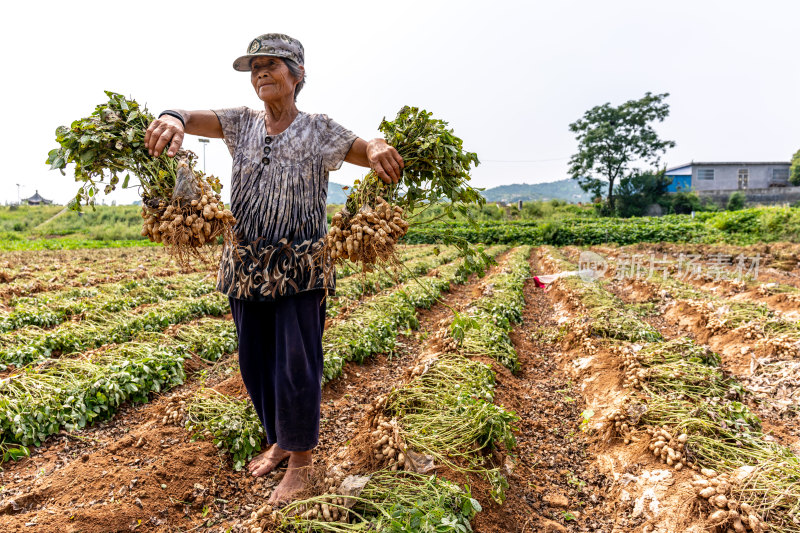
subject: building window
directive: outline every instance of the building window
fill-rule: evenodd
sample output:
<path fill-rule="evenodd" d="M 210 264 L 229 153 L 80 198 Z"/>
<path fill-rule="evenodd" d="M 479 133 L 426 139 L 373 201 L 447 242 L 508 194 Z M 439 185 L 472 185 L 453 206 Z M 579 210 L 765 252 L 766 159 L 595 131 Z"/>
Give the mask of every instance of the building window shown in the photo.
<path fill-rule="evenodd" d="M 772 177 L 773 181 L 779 182 L 783 182 L 788 181 L 789 177 L 789 169 L 785 168 L 781 168 L 779 169 L 777 168 L 772 170 Z"/>
<path fill-rule="evenodd" d="M 697 174 L 698 180 L 714 180 L 714 169 L 698 169 Z"/>
<path fill-rule="evenodd" d="M 748 185 L 749 177 L 749 169 L 738 169 L 738 189 L 747 189 Z"/>

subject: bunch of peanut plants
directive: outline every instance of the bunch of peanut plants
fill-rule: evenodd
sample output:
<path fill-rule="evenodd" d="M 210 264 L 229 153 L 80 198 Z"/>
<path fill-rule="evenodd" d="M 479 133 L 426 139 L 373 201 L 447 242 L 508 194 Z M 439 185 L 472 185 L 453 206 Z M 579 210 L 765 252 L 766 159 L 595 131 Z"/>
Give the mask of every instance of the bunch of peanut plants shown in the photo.
<path fill-rule="evenodd" d="M 485 467 L 484 450 L 491 449 L 500 443 L 510 452 L 516 445 L 517 415 L 494 403 L 495 374 L 488 365 L 468 359 L 458 354 L 443 354 L 406 385 L 391 392 L 386 403 L 386 410 L 398 420 L 401 437 L 409 448 L 429 455 L 454 470 L 484 474 L 492 486 L 492 496 L 501 504 L 507 483 L 497 469 Z"/>
<path fill-rule="evenodd" d="M 366 295 L 374 294 L 404 281 L 424 275 L 435 267 L 454 260 L 459 255 L 454 248 L 448 248 L 437 254 L 426 255 L 402 262 L 401 266 L 395 273 L 386 268 L 378 268 L 370 272 L 350 277 L 337 283 L 336 292 L 336 297 L 331 299 L 327 308 L 327 316 L 337 316 L 341 307 L 359 299 Z"/>
<path fill-rule="evenodd" d="M 211 388 L 203 388 L 193 395 L 187 406 L 188 421 L 186 423 L 186 429 L 193 433 L 193 438 L 207 438 L 212 440 L 217 447 L 231 453 L 234 471 L 241 470 L 246 462 L 260 450 L 262 441 L 265 437 L 264 429 L 250 401 L 246 399 L 239 399 L 224 395 Z"/>
<path fill-rule="evenodd" d="M 337 498 L 336 493 L 295 501 L 279 512 L 279 527 L 283 530 L 340 533 L 366 531 L 421 533 L 469 533 L 473 531 L 470 522 L 482 509 L 478 501 L 471 497 L 469 490 L 434 475 L 424 475 L 402 472 L 379 471 L 370 475 L 370 479 L 358 496 L 341 496 L 341 500 L 353 502 L 352 507 L 329 503 Z M 340 520 L 334 521 L 324 516 L 332 508 L 336 508 Z M 319 508 L 324 512 L 315 512 Z"/>

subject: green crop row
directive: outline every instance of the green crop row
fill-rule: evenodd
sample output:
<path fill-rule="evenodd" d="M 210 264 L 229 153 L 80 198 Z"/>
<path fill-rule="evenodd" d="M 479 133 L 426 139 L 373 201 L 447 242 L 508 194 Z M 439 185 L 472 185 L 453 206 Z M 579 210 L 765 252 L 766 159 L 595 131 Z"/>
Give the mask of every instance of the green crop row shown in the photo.
<path fill-rule="evenodd" d="M 449 247 L 437 254 L 432 247 L 429 254 L 401 260 L 400 268 L 396 272 L 383 268 L 368 273 L 353 275 L 337 283 L 336 296 L 329 301 L 327 309 L 327 316 L 332 317 L 337 316 L 341 308 L 348 303 L 359 299 L 363 296 L 377 293 L 412 278 L 423 275 L 439 265 L 452 261 L 458 256 L 457 249 Z"/>
<path fill-rule="evenodd" d="M 28 327 L 0 336 L 0 369 L 4 369 L 13 364 L 18 367 L 49 356 L 55 352 L 69 354 L 99 347 L 107 344 L 128 342 L 141 332 L 154 331 L 162 331 L 169 325 L 181 323 L 204 316 L 220 316 L 230 311 L 227 297 L 215 292 L 196 299 L 188 299 L 174 300 L 134 315 L 125 314 L 120 316 L 108 315 L 101 321 L 70 324 L 51 330 L 44 330 L 34 327 Z"/>
<path fill-rule="evenodd" d="M 474 301 L 465 317 L 471 324 L 464 332 L 459 327 L 461 321 L 456 320 L 451 327 L 451 332 L 461 345 L 461 353 L 468 356 L 477 355 L 486 355 L 495 359 L 515 373 L 520 368 L 517 354 L 510 339 L 509 334 L 514 324 L 521 322 L 525 303 L 523 288 L 530 275 L 529 258 L 532 250 L 530 246 L 521 246 L 511 251 L 501 272 L 485 281 L 485 295 Z"/>
<path fill-rule="evenodd" d="M 83 316 L 86 321 L 102 320 L 106 314 L 132 309 L 145 304 L 157 303 L 184 297 L 198 297 L 212 292 L 215 288 L 214 284 L 201 280 L 196 275 L 182 278 L 149 278 L 145 280 L 103 285 L 101 291 L 90 289 L 75 289 L 39 298 L 31 297 L 17 299 L 13 302 L 14 310 L 7 314 L 0 316 L 0 332 L 7 332 L 31 325 L 45 328 L 54 326 L 76 316 Z"/>
<path fill-rule="evenodd" d="M 780 240 L 796 242 L 800 241 L 800 208 L 753 208 L 734 212 L 714 213 L 703 213 L 694 217 L 687 215 L 669 215 L 661 217 L 605 218 L 580 218 L 541 222 L 531 221 L 506 221 L 502 222 L 482 221 L 476 226 L 460 221 L 445 223 L 431 223 L 412 227 L 404 238 L 404 242 L 409 244 L 438 243 L 444 233 L 450 232 L 455 236 L 472 242 L 563 246 L 568 245 L 590 245 L 607 243 L 630 244 L 641 242 L 677 242 L 708 243 L 725 242 L 745 244 Z"/>
<path fill-rule="evenodd" d="M 69 238 L 47 239 L 44 238 L 40 239 L 0 239 L 0 251 L 43 250 L 64 250 L 83 249 L 106 248 L 121 248 L 151 246 L 159 246 L 159 244 L 140 239 L 108 240 L 77 239 Z"/>
<path fill-rule="evenodd" d="M 404 242 L 410 244 L 435 243 L 440 242 L 443 232 L 451 231 L 455 236 L 471 242 L 540 245 L 588 245 L 608 243 L 629 244 L 641 242 L 705 242 L 721 239 L 719 230 L 708 229 L 703 223 L 684 220 L 671 220 L 667 217 L 656 218 L 626 219 L 580 219 L 539 223 L 527 221 L 517 222 L 481 222 L 476 228 L 465 222 L 455 222 L 447 224 L 435 223 L 412 228 L 404 238 Z"/>
<path fill-rule="evenodd" d="M 140 333 L 134 340 L 90 356 L 71 358 L 49 359 L 23 368 L 5 379 L 0 379 L 0 448 L 5 460 L 28 454 L 27 446 L 40 445 L 43 439 L 63 428 L 72 431 L 91 425 L 96 420 L 111 417 L 123 401 L 146 402 L 150 393 L 163 392 L 183 382 L 185 378 L 183 364 L 192 352 L 209 361 L 215 361 L 237 349 L 235 330 L 231 321 L 213 319 L 202 319 L 195 324 L 182 326 L 173 338 L 155 333 Z"/>
<path fill-rule="evenodd" d="M 460 260 L 438 268 L 438 275 L 417 279 L 396 288 L 388 294 L 376 296 L 362 303 L 344 320 L 327 329 L 323 335 L 324 365 L 324 381 L 329 381 L 341 375 L 344 364 L 348 361 L 361 362 L 373 354 L 393 351 L 399 330 L 417 327 L 416 308 L 429 308 L 452 283 L 463 283 L 470 273 L 463 267 L 464 262 Z M 486 251 L 491 255 L 497 255 L 504 248 L 496 247 Z"/>
<path fill-rule="evenodd" d="M 176 341 L 186 346 L 188 350 L 207 362 L 217 362 L 223 355 L 235 352 L 238 348 L 238 339 L 235 325 L 232 321 L 213 318 L 202 318 L 196 323 L 182 325 L 174 335 Z"/>
<path fill-rule="evenodd" d="M 420 245 L 416 246 L 400 246 L 398 249 L 400 263 L 407 261 L 432 254 L 435 252 L 435 246 L 431 245 Z M 343 279 L 362 272 L 362 268 L 347 260 L 342 264 L 336 266 L 337 279 Z"/>
<path fill-rule="evenodd" d="M 168 389 L 182 383 L 184 379 L 183 361 L 188 357 L 181 346 L 161 346 L 154 344 L 129 343 L 112 349 L 94 358 L 68 358 L 49 360 L 36 367 L 29 367 L 0 381 L 0 441 L 16 443 L 23 446 L 38 445 L 48 436 L 59 431 L 62 427 L 69 431 L 82 428 L 98 419 L 109 418 L 124 401 L 146 402 L 150 393 Z"/>
<path fill-rule="evenodd" d="M 89 288 L 79 288 L 11 299 L 10 306 L 14 309 L 7 313 L 0 313 L 0 333 L 12 331 L 30 325 L 45 328 L 57 325 L 73 317 L 83 315 L 86 320 L 93 320 L 92 313 L 96 312 L 101 320 L 105 312 L 117 312 L 147 304 L 191 296 L 199 296 L 212 292 L 215 287 L 213 282 L 203 281 L 204 274 L 165 278 L 150 278 L 101 285 Z M 357 299 L 363 294 L 372 294 L 407 278 L 411 275 L 419 275 L 432 268 L 431 261 L 424 259 L 435 254 L 434 246 L 421 246 L 406 249 L 399 258 L 404 266 L 393 279 L 391 274 L 384 270 L 357 276 L 342 276 L 337 289 L 338 297 Z M 336 316 L 338 299 L 333 297 L 329 303 L 329 316 Z M 449 249 L 438 256 L 442 263 L 453 255 Z"/>
<path fill-rule="evenodd" d="M 12 297 L 8 303 L 11 309 L 48 306 L 54 309 L 67 306 L 77 300 L 91 298 L 104 301 L 115 296 L 125 296 L 138 291 L 145 291 L 149 289 L 158 291 L 166 289 L 178 291 L 184 287 L 188 290 L 195 290 L 198 286 L 206 290 L 201 279 L 207 275 L 203 273 L 192 273 L 185 275 L 166 277 L 150 277 L 107 283 L 103 283 L 86 287 L 77 287 L 61 290 L 37 293 L 33 295 Z"/>

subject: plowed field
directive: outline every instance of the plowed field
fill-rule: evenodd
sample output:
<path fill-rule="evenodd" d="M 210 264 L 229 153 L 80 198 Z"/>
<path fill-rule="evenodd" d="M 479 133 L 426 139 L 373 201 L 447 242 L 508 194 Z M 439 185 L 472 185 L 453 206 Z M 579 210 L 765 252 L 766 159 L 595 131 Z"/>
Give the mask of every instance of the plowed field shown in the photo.
<path fill-rule="evenodd" d="M 51 252 L 17 252 L 0 255 L 0 404 L 0 531 L 61 532 L 155 531 L 349 531 L 606 532 L 763 531 L 800 532 L 800 313 L 800 271 L 791 245 L 763 249 L 685 245 L 545 248 L 497 246 L 486 249 L 498 262 L 482 277 L 466 273 L 454 250 L 412 245 L 403 249 L 403 268 L 396 273 L 339 271 L 337 295 L 328 301 L 320 446 L 315 450 L 313 484 L 301 500 L 279 510 L 265 504 L 285 469 L 254 479 L 242 466 L 261 449 L 263 435 L 239 375 L 235 332 L 225 298 L 214 292 L 214 273 L 180 271 L 158 248 Z M 542 290 L 531 276 L 572 271 Z M 734 258 L 760 256 L 759 272 L 743 270 Z"/>

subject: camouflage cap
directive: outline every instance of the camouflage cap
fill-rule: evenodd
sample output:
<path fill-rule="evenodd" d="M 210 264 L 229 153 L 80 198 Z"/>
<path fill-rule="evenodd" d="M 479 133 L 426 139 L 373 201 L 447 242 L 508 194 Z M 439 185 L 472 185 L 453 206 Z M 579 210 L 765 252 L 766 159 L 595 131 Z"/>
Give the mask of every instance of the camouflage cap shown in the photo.
<path fill-rule="evenodd" d="M 285 34 L 271 33 L 259 36 L 248 45 L 247 54 L 236 59 L 233 64 L 234 69 L 240 71 L 251 71 L 250 63 L 253 58 L 266 56 L 275 57 L 279 57 L 292 60 L 300 65 L 304 65 L 304 50 L 302 44 L 297 40 Z"/>

